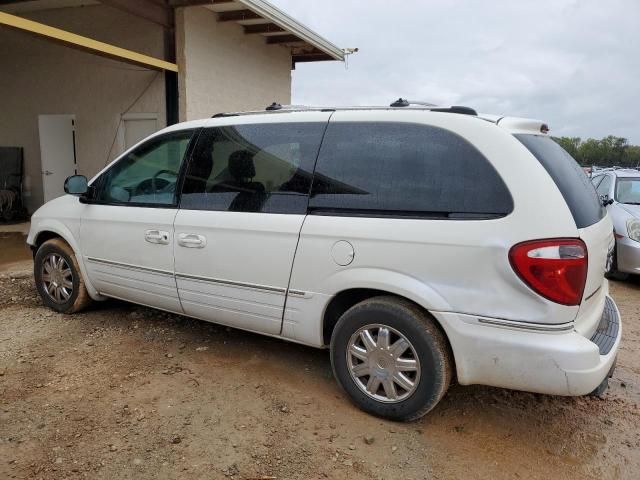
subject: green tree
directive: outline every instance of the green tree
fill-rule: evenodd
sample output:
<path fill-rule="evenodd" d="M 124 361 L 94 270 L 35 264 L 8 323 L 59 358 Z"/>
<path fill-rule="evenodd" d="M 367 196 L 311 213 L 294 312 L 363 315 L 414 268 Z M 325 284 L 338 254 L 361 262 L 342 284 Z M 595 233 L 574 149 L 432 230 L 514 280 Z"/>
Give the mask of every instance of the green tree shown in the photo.
<path fill-rule="evenodd" d="M 604 167 L 612 166 L 631 167 L 636 167 L 640 166 L 640 146 L 629 145 L 627 138 L 610 135 L 599 140 L 591 138 L 584 140 L 578 137 L 552 137 L 560 145 L 580 164 L 584 166 L 592 166 L 594 165 Z"/>
<path fill-rule="evenodd" d="M 626 148 L 625 154 L 625 165 L 631 167 L 640 167 L 640 146 L 631 145 Z"/>
<path fill-rule="evenodd" d="M 581 143 L 581 137 L 553 137 L 554 140 L 561 146 L 575 159 L 579 162 L 578 155 L 578 150 Z"/>

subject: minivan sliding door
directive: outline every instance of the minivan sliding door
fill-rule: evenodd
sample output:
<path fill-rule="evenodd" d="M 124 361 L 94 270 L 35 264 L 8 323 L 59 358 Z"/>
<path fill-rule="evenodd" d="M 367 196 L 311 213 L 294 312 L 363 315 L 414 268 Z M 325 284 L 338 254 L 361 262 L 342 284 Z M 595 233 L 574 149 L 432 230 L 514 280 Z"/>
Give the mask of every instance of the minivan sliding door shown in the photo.
<path fill-rule="evenodd" d="M 306 214 L 313 167 L 330 113 L 314 112 L 295 122 L 285 118 L 274 117 L 250 118 L 235 118 L 212 121 L 214 126 L 204 129 L 199 138 L 186 173 L 179 212 L 176 217 L 174 250 L 176 278 L 180 298 L 185 314 L 201 319 L 258 332 L 276 335 L 280 333 L 291 269 L 300 231 Z"/>

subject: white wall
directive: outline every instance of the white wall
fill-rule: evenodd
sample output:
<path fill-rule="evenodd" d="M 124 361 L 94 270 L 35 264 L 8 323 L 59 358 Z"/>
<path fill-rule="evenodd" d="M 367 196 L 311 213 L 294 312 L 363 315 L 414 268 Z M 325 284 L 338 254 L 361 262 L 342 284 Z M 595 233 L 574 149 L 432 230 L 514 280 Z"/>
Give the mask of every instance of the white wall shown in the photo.
<path fill-rule="evenodd" d="M 104 58 L 47 41 L 43 39 L 0 27 L 0 145 L 25 147 L 26 182 L 28 187 L 27 206 L 31 212 L 43 202 L 38 125 L 38 114 L 76 114 L 76 142 L 79 173 L 92 176 L 120 151 L 116 133 L 121 114 L 147 89 L 129 112 L 157 113 L 160 127 L 166 125 L 164 78 L 163 73 Z M 159 58 L 163 58 L 163 33 L 161 27 L 106 6 L 98 5 L 78 8 L 65 8 L 20 14 L 37 21 Z M 109 154 L 110 147 L 115 138 L 116 142 Z"/>
<path fill-rule="evenodd" d="M 179 75 L 180 105 L 180 120 L 189 120 L 205 118 L 220 112 L 261 109 L 274 101 L 284 104 L 290 103 L 291 93 L 291 55 L 289 49 L 279 45 L 267 45 L 264 37 L 257 35 L 245 35 L 241 26 L 233 22 L 217 22 L 217 14 L 204 7 L 187 7 L 176 9 L 177 49 L 177 60 L 181 71 Z"/>

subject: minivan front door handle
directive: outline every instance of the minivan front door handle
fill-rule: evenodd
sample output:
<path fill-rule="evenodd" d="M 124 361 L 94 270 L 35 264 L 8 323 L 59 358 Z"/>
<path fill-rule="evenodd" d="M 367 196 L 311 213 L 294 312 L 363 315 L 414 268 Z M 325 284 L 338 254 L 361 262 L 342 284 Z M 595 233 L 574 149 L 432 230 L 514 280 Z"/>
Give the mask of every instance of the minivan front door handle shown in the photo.
<path fill-rule="evenodd" d="M 206 245 L 206 238 L 202 235 L 191 233 L 180 233 L 178 236 L 178 244 L 183 247 L 188 248 L 204 248 Z"/>
<path fill-rule="evenodd" d="M 145 240 L 150 243 L 156 244 L 169 245 L 169 233 L 165 231 L 155 230 L 145 230 Z"/>

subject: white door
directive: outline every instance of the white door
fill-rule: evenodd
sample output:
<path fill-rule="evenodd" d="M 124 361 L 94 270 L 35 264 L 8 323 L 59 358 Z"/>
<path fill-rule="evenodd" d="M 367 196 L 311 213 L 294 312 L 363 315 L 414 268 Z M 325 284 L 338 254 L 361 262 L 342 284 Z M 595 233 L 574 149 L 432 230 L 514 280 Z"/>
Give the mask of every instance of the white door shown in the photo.
<path fill-rule="evenodd" d="M 176 278 L 180 299 L 185 313 L 198 318 L 271 335 L 280 333 L 292 264 L 301 228 L 305 218 L 314 163 L 329 114 L 318 112 L 309 115 L 309 123 L 245 124 L 205 129 L 200 135 L 187 171 L 178 214 L 175 221 L 175 243 L 174 250 Z"/>
<path fill-rule="evenodd" d="M 127 114 L 122 117 L 123 122 L 121 130 L 121 143 L 124 151 L 135 145 L 142 140 L 148 137 L 157 131 L 158 131 L 158 119 L 156 114 Z"/>
<path fill-rule="evenodd" d="M 99 177 L 94 184 L 96 188 L 95 198 L 85 208 L 82 216 L 80 240 L 88 275 L 92 283 L 101 294 L 178 313 L 182 312 L 178 297 L 174 274 L 173 243 L 173 223 L 177 212 L 176 187 L 180 168 L 193 131 L 179 131 L 151 138 L 119 160 Z"/>
<path fill-rule="evenodd" d="M 45 202 L 64 195 L 64 182 L 66 178 L 77 173 L 77 169 L 75 153 L 75 115 L 39 115 L 38 119 L 41 157 L 41 166 L 44 197 Z"/>

